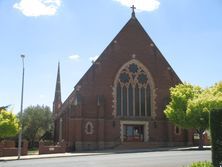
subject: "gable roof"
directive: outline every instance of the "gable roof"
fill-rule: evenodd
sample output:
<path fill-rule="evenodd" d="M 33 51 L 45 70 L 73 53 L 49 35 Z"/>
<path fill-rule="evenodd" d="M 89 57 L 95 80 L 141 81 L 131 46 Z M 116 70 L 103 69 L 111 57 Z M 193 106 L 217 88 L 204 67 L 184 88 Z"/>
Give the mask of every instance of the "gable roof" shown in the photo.
<path fill-rule="evenodd" d="M 115 44 L 118 43 L 119 47 L 121 47 L 122 48 L 117 48 L 126 51 L 130 54 L 132 53 L 136 54 L 137 50 L 137 45 L 144 45 L 144 48 L 147 48 L 151 53 L 155 52 L 156 56 L 164 62 L 165 64 L 178 79 L 179 81 L 180 79 L 179 78 L 173 70 L 172 68 L 153 41 L 144 29 L 136 17 L 132 13 L 132 17 L 129 20 L 120 31 L 114 38 L 110 43 L 104 50 L 97 59 L 91 66 L 79 81 L 75 86 L 75 87 L 80 84 L 83 79 L 84 79 L 86 74 L 90 72 L 93 68 L 94 64 L 102 63 L 108 52 L 113 49 Z"/>
<path fill-rule="evenodd" d="M 165 64 L 165 68 L 166 66 L 169 71 L 170 68 L 172 75 L 177 78 L 176 80 L 180 82 L 181 82 L 179 78 L 173 70 L 167 61 L 154 43 L 153 41 L 144 29 L 140 23 L 135 16 L 135 15 L 132 14 L 132 16 L 129 20 L 120 31 L 114 38 L 97 59 L 91 66 L 75 86 L 75 89 L 66 100 L 66 101 L 71 98 L 72 100 L 77 88 L 81 84 L 84 79 L 86 79 L 88 73 L 92 72 L 94 67 L 97 63 L 103 63 L 108 55 L 110 54 L 110 50 L 113 54 L 113 50 L 117 50 L 123 52 L 121 53 L 127 54 L 132 56 L 132 53 L 135 53 L 137 56 L 137 52 L 141 53 L 141 49 L 139 48 L 144 48 L 146 49 L 143 54 L 145 54 L 151 58 L 152 56 L 156 56 L 158 60 Z M 121 54 L 116 55 L 114 54 L 110 56 L 117 56 L 120 58 Z M 138 46 L 139 45 L 142 47 L 138 48 Z M 116 45 L 118 42 L 118 46 Z M 66 103 L 68 102 L 63 102 Z"/>

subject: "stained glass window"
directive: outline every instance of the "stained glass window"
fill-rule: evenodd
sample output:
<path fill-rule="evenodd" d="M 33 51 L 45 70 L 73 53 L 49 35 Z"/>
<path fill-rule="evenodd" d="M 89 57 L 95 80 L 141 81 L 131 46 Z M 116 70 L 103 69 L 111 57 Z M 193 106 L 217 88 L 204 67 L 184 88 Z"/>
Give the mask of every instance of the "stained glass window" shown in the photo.
<path fill-rule="evenodd" d="M 129 91 L 128 97 L 129 95 L 129 115 L 132 116 L 133 116 L 133 88 L 131 84 L 129 86 L 129 90 L 128 93 Z"/>
<path fill-rule="evenodd" d="M 127 116 L 132 117 L 140 117 L 149 116 L 151 115 L 150 88 L 148 76 L 143 68 L 136 64 L 136 63 L 132 63 L 125 66 L 125 67 L 120 73 L 118 77 L 116 89 L 116 104 L 117 116 L 121 116 L 125 117 Z"/>
<path fill-rule="evenodd" d="M 126 116 L 127 116 L 127 88 L 125 87 L 123 87 L 123 115 Z"/>
<path fill-rule="evenodd" d="M 133 63 L 129 65 L 129 71 L 133 73 L 136 73 L 138 70 L 138 66 L 135 64 Z"/>
<path fill-rule="evenodd" d="M 121 115 L 121 87 L 119 83 L 118 82 L 117 89 L 117 100 L 116 98 L 117 102 L 117 115 Z"/>

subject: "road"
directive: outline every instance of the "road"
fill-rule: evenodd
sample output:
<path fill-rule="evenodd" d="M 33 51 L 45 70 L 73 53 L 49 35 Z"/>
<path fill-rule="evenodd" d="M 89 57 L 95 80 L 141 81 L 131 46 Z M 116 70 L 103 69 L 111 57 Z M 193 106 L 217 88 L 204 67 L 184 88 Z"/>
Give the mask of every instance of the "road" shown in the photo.
<path fill-rule="evenodd" d="M 211 160 L 211 153 L 208 149 L 207 151 L 166 151 L 146 152 L 132 153 L 110 154 L 100 155 L 88 156 L 66 157 L 55 158 L 41 159 L 23 160 L 9 161 L 0 162 L 0 167 L 182 167 L 194 162 L 198 161 Z"/>

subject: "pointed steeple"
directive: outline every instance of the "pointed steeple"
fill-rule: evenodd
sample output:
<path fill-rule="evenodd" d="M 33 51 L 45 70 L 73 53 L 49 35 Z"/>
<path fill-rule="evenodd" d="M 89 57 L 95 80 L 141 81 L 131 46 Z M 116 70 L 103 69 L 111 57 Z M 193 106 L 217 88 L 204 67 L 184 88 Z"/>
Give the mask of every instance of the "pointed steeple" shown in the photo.
<path fill-rule="evenodd" d="M 55 95 L 53 105 L 53 110 L 54 112 L 58 112 L 58 111 L 60 108 L 62 103 L 61 100 L 61 90 L 60 75 L 60 62 L 58 62 L 58 66 L 57 77 L 56 82 Z"/>

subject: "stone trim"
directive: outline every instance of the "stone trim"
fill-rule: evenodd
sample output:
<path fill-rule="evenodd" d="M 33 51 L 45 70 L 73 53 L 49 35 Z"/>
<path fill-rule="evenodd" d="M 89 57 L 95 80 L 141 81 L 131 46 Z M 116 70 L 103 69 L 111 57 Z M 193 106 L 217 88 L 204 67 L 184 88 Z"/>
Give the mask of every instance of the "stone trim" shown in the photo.
<path fill-rule="evenodd" d="M 117 117 L 117 110 L 116 106 L 117 104 L 116 95 L 116 91 L 119 77 L 123 69 L 124 69 L 128 66 L 133 63 L 137 65 L 143 69 L 148 77 L 148 83 L 150 87 L 150 91 L 151 105 L 151 116 L 154 120 L 156 117 L 156 101 L 155 103 L 156 95 L 156 91 L 153 77 L 152 76 L 148 69 L 139 61 L 135 59 L 133 59 L 122 65 L 122 66 L 118 71 L 116 75 L 112 89 L 113 89 L 112 93 L 113 97 L 113 103 L 112 108 L 113 106 L 113 111 L 112 115 L 115 117 Z"/>
<path fill-rule="evenodd" d="M 120 121 L 120 139 L 122 143 L 124 141 L 123 132 L 123 125 L 144 125 L 144 142 L 148 142 L 149 140 L 149 122 L 147 121 L 130 121 L 126 120 L 124 121 Z"/>
<path fill-rule="evenodd" d="M 88 121 L 85 125 L 85 133 L 88 135 L 92 135 L 94 131 L 94 127 L 92 122 L 90 121 Z"/>

